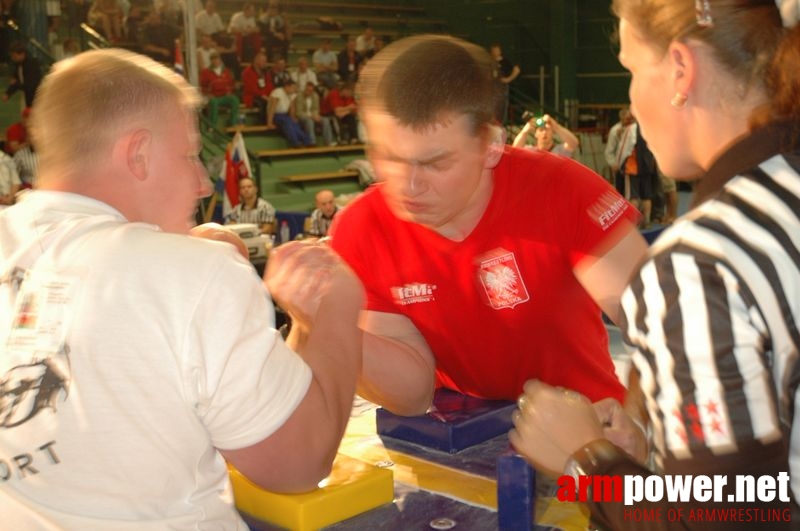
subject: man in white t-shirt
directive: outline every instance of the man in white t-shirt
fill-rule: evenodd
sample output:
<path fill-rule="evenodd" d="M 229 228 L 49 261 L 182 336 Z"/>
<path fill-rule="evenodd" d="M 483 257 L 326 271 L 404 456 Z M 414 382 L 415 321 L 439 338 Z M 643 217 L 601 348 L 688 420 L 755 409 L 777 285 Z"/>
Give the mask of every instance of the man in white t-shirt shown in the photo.
<path fill-rule="evenodd" d="M 285 343 L 275 326 L 271 298 L 250 265 L 230 243 L 209 240 L 229 238 L 222 228 L 191 228 L 197 201 L 212 189 L 198 155 L 201 145 L 196 116 L 200 97 L 181 77 L 149 59 L 117 48 L 86 52 L 55 65 L 40 87 L 32 117 L 41 164 L 36 188 L 21 203 L 0 212 L 0 513 L 3 529 L 199 530 L 248 530 L 233 506 L 226 461 L 266 490 L 294 492 L 311 490 L 328 474 L 349 416 L 361 357 L 357 317 L 363 302 L 362 288 L 350 271 L 324 246 L 292 242 L 272 251 L 266 283 L 276 301 L 290 312 L 294 324 Z M 305 289 L 312 268 L 316 272 L 314 290 Z"/>

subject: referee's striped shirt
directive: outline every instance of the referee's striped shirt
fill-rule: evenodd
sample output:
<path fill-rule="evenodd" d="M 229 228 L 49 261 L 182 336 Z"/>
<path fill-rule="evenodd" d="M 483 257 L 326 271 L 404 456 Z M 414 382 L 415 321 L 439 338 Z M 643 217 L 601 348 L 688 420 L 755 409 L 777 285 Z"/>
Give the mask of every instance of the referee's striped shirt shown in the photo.
<path fill-rule="evenodd" d="M 742 140 L 715 163 L 695 191 L 697 206 L 654 242 L 650 256 L 623 295 L 623 334 L 635 349 L 633 357 L 652 423 L 657 464 L 666 474 L 741 473 L 742 468 L 789 471 L 795 500 L 800 500 L 800 422 L 794 422 L 800 411 L 796 406 L 800 369 L 797 364 L 800 336 L 800 149 L 790 124 L 776 124 Z"/>

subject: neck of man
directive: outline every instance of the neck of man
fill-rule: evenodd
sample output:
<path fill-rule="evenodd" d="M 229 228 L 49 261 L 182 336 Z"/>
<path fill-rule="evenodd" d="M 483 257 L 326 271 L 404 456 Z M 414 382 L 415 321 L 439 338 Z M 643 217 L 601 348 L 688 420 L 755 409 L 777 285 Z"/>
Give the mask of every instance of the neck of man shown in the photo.
<path fill-rule="evenodd" d="M 459 242 L 464 240 L 472 233 L 479 223 L 487 209 L 493 195 L 493 169 L 484 169 L 479 183 L 469 200 L 465 208 L 448 220 L 435 227 L 428 227 L 442 236 L 453 241 Z"/>

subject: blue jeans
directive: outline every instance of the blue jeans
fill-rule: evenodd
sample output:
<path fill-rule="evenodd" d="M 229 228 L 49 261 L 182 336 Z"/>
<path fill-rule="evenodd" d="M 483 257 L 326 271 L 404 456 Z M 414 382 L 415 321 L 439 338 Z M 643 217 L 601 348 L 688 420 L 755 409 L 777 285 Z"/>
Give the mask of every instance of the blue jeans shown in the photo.
<path fill-rule="evenodd" d="M 304 130 L 299 123 L 292 119 L 288 113 L 276 113 L 274 116 L 274 124 L 280 129 L 287 140 L 292 147 L 307 146 L 311 146 L 315 145 Z"/>

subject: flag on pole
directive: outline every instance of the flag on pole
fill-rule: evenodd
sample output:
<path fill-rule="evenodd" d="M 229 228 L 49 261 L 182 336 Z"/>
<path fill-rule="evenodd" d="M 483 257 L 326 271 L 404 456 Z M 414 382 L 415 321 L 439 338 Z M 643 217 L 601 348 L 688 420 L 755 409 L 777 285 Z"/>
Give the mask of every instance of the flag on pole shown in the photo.
<path fill-rule="evenodd" d="M 174 71 L 184 77 L 186 74 L 184 66 L 183 55 L 179 39 L 175 39 L 175 48 L 174 67 Z"/>
<path fill-rule="evenodd" d="M 220 178 L 225 184 L 223 195 L 223 217 L 227 217 L 231 211 L 239 202 L 239 187 L 238 180 L 244 177 L 252 177 L 252 173 L 243 137 L 241 132 L 237 131 L 227 148 Z"/>

